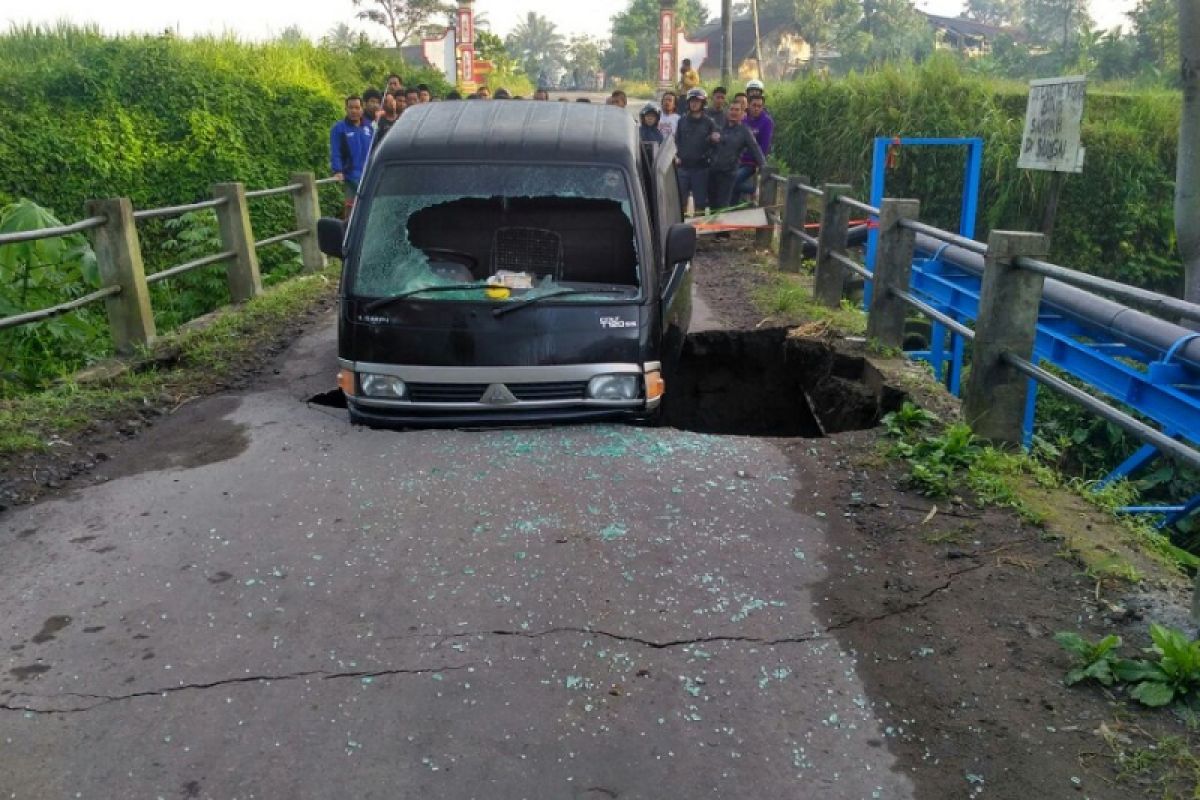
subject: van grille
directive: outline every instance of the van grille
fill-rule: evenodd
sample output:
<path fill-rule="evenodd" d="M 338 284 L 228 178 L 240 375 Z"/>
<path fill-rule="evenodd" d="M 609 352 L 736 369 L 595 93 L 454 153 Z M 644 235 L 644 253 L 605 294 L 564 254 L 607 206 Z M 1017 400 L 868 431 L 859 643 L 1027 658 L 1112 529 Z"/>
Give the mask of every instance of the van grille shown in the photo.
<path fill-rule="evenodd" d="M 490 384 L 408 383 L 409 396 L 412 402 L 421 403 L 472 403 L 479 402 Z M 581 401 L 585 399 L 588 381 L 570 381 L 565 382 L 516 383 L 504 384 L 518 401 Z"/>
<path fill-rule="evenodd" d="M 525 401 L 571 400 L 584 400 L 587 386 L 587 381 L 576 381 L 574 382 L 557 382 L 508 384 L 507 387 L 518 400 Z"/>
<path fill-rule="evenodd" d="M 432 403 L 477 403 L 488 388 L 488 384 L 455 384 L 433 383 L 407 383 L 409 395 L 413 402 Z"/>

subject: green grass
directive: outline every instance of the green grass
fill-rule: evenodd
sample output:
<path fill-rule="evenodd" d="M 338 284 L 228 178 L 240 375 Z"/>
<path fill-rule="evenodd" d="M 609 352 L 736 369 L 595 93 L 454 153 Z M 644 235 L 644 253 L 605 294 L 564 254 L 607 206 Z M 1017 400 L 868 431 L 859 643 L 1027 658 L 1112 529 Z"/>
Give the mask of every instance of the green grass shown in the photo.
<path fill-rule="evenodd" d="M 763 265 L 764 269 L 772 271 L 771 282 L 757 291 L 753 299 L 756 305 L 764 314 L 791 322 L 826 322 L 843 334 L 857 336 L 865 335 L 867 322 L 866 314 L 850 301 L 844 299 L 838 309 L 830 309 L 816 302 L 813 297 L 809 277 L 776 273 L 771 266 Z"/>
<path fill-rule="evenodd" d="M 82 382 L 68 381 L 41 392 L 0 400 L 0 456 L 10 457 L 22 453 L 44 451 L 93 426 L 97 420 L 120 420 L 134 417 L 147 408 L 171 408 L 189 398 L 210 392 L 212 387 L 244 377 L 244 369 L 259 355 L 261 349 L 300 315 L 336 289 L 337 267 L 332 267 L 324 273 L 300 277 L 273 288 L 242 306 L 227 308 L 207 326 L 161 338 L 149 352 L 134 360 L 133 368 L 108 379 Z"/>

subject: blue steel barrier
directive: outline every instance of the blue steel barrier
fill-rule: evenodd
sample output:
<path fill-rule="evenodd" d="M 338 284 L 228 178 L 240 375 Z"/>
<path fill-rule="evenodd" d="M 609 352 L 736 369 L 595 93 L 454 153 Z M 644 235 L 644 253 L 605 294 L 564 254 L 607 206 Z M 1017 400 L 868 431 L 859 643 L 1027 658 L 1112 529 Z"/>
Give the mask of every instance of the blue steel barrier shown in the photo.
<path fill-rule="evenodd" d="M 1157 424 L 1166 435 L 1200 445 L 1200 377 L 1172 359 L 1178 350 L 1200 334 L 1188 334 L 1168 349 L 1119 341 L 1108 328 L 1071 316 L 1049 302 L 1042 301 L 1032 362 L 1045 362 Z M 972 322 L 977 318 L 981 277 L 973 272 L 942 259 L 944 247 L 919 253 L 912 267 L 910 293 L 960 323 Z M 968 150 L 959 234 L 974 238 L 982 162 L 982 139 L 880 137 L 875 140 L 870 204 L 879 208 L 886 192 L 887 154 L 889 146 L 965 146 Z M 956 396 L 961 394 L 966 341 L 941 323 L 932 320 L 929 350 L 907 352 L 910 357 L 929 362 L 936 377 Z M 1162 515 L 1160 526 L 1169 525 L 1200 510 L 1200 495 L 1181 504 L 1165 506 L 1129 506 L 1123 512 Z M 1139 449 L 1098 484 L 1097 489 L 1134 473 L 1160 455 L 1151 444 Z M 1025 418 L 1026 446 L 1032 441 L 1037 383 L 1031 379 Z M 878 242 L 878 229 L 871 229 L 866 263 L 873 272 Z M 865 303 L 870 306 L 870 280 L 865 286 Z"/>

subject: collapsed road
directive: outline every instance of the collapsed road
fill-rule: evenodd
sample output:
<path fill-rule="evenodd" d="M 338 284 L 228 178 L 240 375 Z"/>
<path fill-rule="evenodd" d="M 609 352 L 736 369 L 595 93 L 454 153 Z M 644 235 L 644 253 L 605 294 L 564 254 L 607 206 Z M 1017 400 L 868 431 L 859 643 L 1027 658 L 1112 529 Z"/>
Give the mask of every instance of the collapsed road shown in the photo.
<path fill-rule="evenodd" d="M 10 797 L 609 797 L 782 796 L 801 782 L 817 796 L 904 798 L 913 790 L 894 764 L 877 707 L 812 602 L 828 544 L 824 514 L 797 511 L 796 496 L 808 492 L 803 469 L 766 439 L 616 425 L 473 431 L 375 431 L 349 426 L 342 411 L 304 401 L 327 387 L 334 362 L 333 326 L 327 323 L 292 346 L 278 376 L 250 390 L 191 403 L 105 462 L 95 484 L 1 517 L 4 670 L 0 675 L 0 787 Z"/>

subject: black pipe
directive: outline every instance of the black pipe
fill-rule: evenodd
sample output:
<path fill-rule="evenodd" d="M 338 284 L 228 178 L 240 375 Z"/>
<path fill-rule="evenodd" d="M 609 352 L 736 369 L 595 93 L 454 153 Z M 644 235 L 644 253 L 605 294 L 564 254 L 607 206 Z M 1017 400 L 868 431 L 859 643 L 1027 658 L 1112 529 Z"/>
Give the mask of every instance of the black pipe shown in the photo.
<path fill-rule="evenodd" d="M 1182 338 L 1195 332 L 1188 329 L 1048 277 L 1044 282 L 1043 300 L 1065 315 L 1084 323 L 1101 326 L 1111 330 L 1117 339 L 1134 347 L 1165 352 Z M 916 248 L 919 254 L 931 256 L 941 250 L 940 259 L 982 276 L 984 268 L 984 257 L 960 247 L 948 245 L 933 237 L 918 233 L 916 237 Z M 1200 375 L 1200 339 L 1192 339 L 1176 352 L 1173 361 Z"/>

